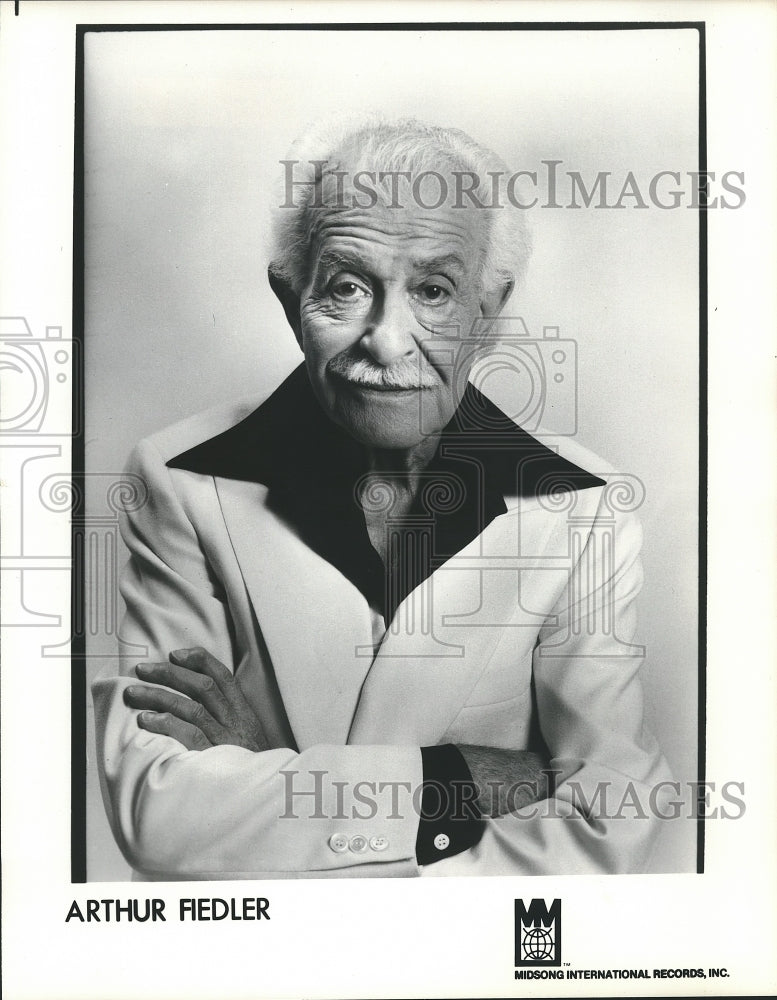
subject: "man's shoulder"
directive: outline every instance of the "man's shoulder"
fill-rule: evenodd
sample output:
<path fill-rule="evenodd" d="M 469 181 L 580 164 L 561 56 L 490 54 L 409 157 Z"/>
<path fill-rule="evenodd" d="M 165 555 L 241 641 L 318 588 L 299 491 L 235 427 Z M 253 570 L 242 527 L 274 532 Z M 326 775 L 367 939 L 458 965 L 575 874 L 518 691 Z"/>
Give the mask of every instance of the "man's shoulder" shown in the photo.
<path fill-rule="evenodd" d="M 260 406 L 271 394 L 271 390 L 263 393 L 256 393 L 220 404 L 188 416 L 153 433 L 140 441 L 137 447 L 141 450 L 150 449 L 159 454 L 165 463 L 182 453 L 229 430 L 240 423 Z"/>
<path fill-rule="evenodd" d="M 501 477 L 504 499 L 508 509 L 539 503 L 550 511 L 566 509 L 564 505 L 559 508 L 560 494 L 568 492 L 577 493 L 586 498 L 585 505 L 598 504 L 602 489 L 607 486 L 614 471 L 613 465 L 587 446 L 572 438 L 535 428 L 531 433 L 521 428 L 518 438 L 519 446 L 515 451 L 508 450 L 508 474 Z M 547 504 L 542 501 L 543 495 L 549 498 Z"/>
<path fill-rule="evenodd" d="M 572 512 L 573 518 L 596 518 L 601 514 L 611 525 L 617 517 L 621 539 L 631 538 L 635 551 L 640 548 L 642 535 L 638 510 L 645 498 L 645 488 L 638 475 L 623 470 L 574 438 L 545 432 L 535 429 L 531 436 L 557 457 L 551 464 L 561 463 L 558 482 L 562 489 L 566 479 L 577 496 L 575 503 L 564 504 L 551 488 L 548 502 L 539 501 L 539 506 L 551 514 L 566 517 Z M 505 496 L 508 509 L 523 508 L 520 498 Z M 567 462 L 569 468 L 578 470 L 568 476 L 562 469 Z"/>
<path fill-rule="evenodd" d="M 531 436 L 543 446 L 580 469 L 594 476 L 606 479 L 617 471 L 612 464 L 596 452 L 572 437 L 558 434 L 540 428 L 532 432 Z"/>

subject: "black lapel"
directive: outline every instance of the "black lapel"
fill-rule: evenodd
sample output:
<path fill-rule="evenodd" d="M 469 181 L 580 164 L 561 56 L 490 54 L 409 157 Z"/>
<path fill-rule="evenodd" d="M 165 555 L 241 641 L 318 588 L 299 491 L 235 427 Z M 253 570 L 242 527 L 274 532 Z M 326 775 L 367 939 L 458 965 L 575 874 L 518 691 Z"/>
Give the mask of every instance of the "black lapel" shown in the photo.
<path fill-rule="evenodd" d="M 260 407 L 235 426 L 168 461 L 170 467 L 231 479 L 258 482 L 269 486 L 268 503 L 311 548 L 342 572 L 361 591 L 372 607 L 382 608 L 388 622 L 403 599 L 438 567 L 476 538 L 493 519 L 506 511 L 504 496 L 534 497 L 604 485 L 602 480 L 562 458 L 515 424 L 473 386 L 468 385 L 457 412 L 443 432 L 434 458 L 426 471 L 409 517 L 389 520 L 398 558 L 393 572 L 387 572 L 369 539 L 362 511 L 355 494 L 355 485 L 366 469 L 364 448 L 325 416 L 313 394 L 304 364 L 298 367 Z"/>

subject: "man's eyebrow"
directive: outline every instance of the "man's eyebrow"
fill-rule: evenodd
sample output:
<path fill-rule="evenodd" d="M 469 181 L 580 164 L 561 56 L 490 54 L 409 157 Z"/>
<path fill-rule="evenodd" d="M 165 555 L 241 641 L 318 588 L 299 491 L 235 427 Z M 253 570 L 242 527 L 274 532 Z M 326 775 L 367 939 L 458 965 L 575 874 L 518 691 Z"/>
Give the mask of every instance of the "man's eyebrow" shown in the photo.
<path fill-rule="evenodd" d="M 323 251 L 316 261 L 317 266 L 322 269 L 329 269 L 335 267 L 342 267 L 359 268 L 364 266 L 364 262 L 359 255 L 348 251 L 343 251 L 332 249 L 328 249 Z"/>
<path fill-rule="evenodd" d="M 449 253 L 437 257 L 427 258 L 414 258 L 413 265 L 416 270 L 423 271 L 430 273 L 438 271 L 443 272 L 450 269 L 456 270 L 462 272 L 466 271 L 466 264 L 462 257 L 455 253 Z"/>
<path fill-rule="evenodd" d="M 417 257 L 412 259 L 412 264 L 415 271 L 430 274 L 437 272 L 445 273 L 452 271 L 459 274 L 466 272 L 467 267 L 463 258 L 458 253 L 445 253 L 438 256 L 430 257 Z M 340 267 L 348 269 L 358 270 L 365 269 L 366 261 L 356 252 L 346 249 L 326 248 L 316 260 L 316 267 L 321 270 L 327 270 Z"/>

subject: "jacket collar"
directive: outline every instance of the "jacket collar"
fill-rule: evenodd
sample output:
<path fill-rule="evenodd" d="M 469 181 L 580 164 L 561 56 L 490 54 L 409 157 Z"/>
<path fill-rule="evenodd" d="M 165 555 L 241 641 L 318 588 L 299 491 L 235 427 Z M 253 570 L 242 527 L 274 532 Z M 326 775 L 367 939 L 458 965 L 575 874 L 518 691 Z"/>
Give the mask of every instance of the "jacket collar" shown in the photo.
<path fill-rule="evenodd" d="M 364 519 L 353 489 L 365 469 L 364 447 L 326 417 L 315 398 L 303 363 L 251 414 L 233 427 L 167 461 L 169 467 L 227 479 L 262 483 L 268 487 L 268 503 L 310 547 L 339 570 L 360 590 L 371 606 L 382 609 L 387 622 L 407 594 L 507 510 L 504 497 L 531 498 L 601 486 L 603 481 L 559 456 L 519 427 L 470 383 L 455 414 L 442 433 L 436 454 L 426 471 L 411 516 L 395 523 L 396 530 L 418 541 L 401 546 L 404 556 L 399 572 L 388 573 L 369 540 Z"/>

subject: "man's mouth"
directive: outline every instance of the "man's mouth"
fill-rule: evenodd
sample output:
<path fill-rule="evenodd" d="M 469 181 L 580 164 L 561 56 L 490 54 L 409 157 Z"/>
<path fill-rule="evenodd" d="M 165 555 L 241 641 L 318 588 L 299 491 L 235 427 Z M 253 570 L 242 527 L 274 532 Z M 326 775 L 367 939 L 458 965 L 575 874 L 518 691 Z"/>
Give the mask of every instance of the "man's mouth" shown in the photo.
<path fill-rule="evenodd" d="M 394 385 L 382 383 L 374 383 L 361 380 L 355 380 L 338 374 L 333 376 L 339 381 L 349 388 L 359 391 L 372 391 L 384 394 L 409 394 L 419 392 L 431 388 L 430 386 L 414 385 Z"/>

